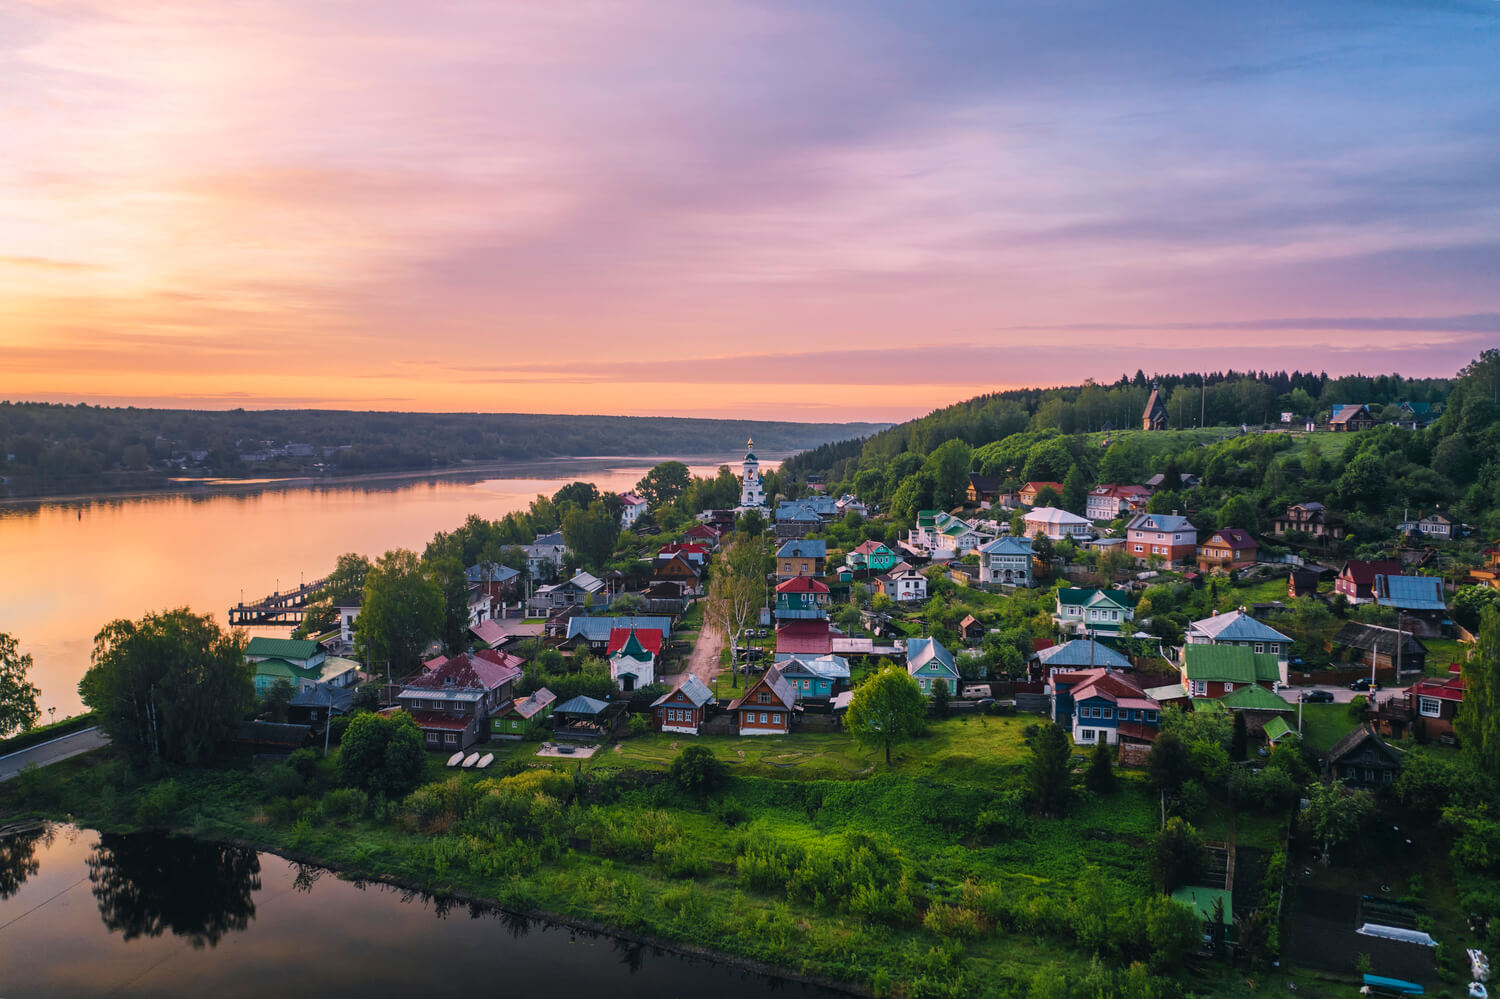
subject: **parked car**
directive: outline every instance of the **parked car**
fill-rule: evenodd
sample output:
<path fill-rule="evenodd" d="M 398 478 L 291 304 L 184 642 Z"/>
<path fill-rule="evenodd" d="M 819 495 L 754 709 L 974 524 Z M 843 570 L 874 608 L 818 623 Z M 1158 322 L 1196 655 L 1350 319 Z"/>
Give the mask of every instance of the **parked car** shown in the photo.
<path fill-rule="evenodd" d="M 1300 656 L 1293 656 L 1288 659 L 1289 668 L 1293 670 L 1301 671 L 1305 669 L 1306 663 L 1304 658 Z"/>
<path fill-rule="evenodd" d="M 1302 693 L 1301 700 L 1305 703 L 1330 703 L 1334 701 L 1334 696 L 1332 692 L 1324 690 L 1309 690 Z"/>
<path fill-rule="evenodd" d="M 1369 677 L 1360 677 L 1349 684 L 1350 691 L 1367 691 L 1372 689 L 1377 689 Z"/>

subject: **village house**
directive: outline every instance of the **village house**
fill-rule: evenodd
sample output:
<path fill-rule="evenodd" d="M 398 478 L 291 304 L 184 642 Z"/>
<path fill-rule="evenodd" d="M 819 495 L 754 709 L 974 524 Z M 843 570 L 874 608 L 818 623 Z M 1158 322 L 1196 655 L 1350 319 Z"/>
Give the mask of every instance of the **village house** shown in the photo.
<path fill-rule="evenodd" d="M 1144 564 L 1155 555 L 1170 564 L 1190 561 L 1197 550 L 1197 529 L 1184 517 L 1178 516 L 1175 511 L 1171 514 L 1138 514 L 1130 520 L 1127 526 L 1128 551 L 1140 564 Z"/>
<path fill-rule="evenodd" d="M 900 561 L 900 557 L 893 550 L 883 543 L 875 540 L 866 540 L 845 555 L 845 565 L 852 570 L 865 570 L 878 573 L 889 571 Z"/>
<path fill-rule="evenodd" d="M 1258 552 L 1258 544 L 1247 531 L 1237 528 L 1226 528 L 1214 532 L 1199 546 L 1197 562 L 1200 571 L 1205 573 L 1234 571 L 1256 563 Z"/>
<path fill-rule="evenodd" d="M 987 476 L 971 472 L 965 494 L 966 502 L 970 505 L 976 505 L 986 509 L 998 501 L 1002 479 L 998 476 Z"/>
<path fill-rule="evenodd" d="M 776 513 L 774 528 L 774 535 L 779 540 L 788 540 L 804 538 L 822 527 L 824 519 L 807 500 L 783 501 Z"/>
<path fill-rule="evenodd" d="M 1029 666 L 1033 679 L 1044 679 L 1054 671 L 1067 672 L 1086 669 L 1107 668 L 1119 671 L 1134 669 L 1129 659 L 1106 644 L 1093 639 L 1075 639 L 1060 644 L 1048 646 L 1033 653 Z"/>
<path fill-rule="evenodd" d="M 608 586 L 604 581 L 585 571 L 580 571 L 569 580 L 538 587 L 529 604 L 534 614 L 548 614 L 564 608 L 574 607 L 600 610 L 608 607 L 611 596 Z"/>
<path fill-rule="evenodd" d="M 979 547 L 981 573 L 979 579 L 982 584 L 991 585 L 1031 587 L 1034 552 L 1030 539 L 1003 536 Z"/>
<path fill-rule="evenodd" d="M 561 532 L 557 531 L 546 534 L 537 534 L 532 545 L 522 546 L 522 550 L 526 556 L 530 577 L 539 580 L 549 580 L 554 578 L 563 565 L 564 558 L 568 551 Z"/>
<path fill-rule="evenodd" d="M 715 699 L 711 691 L 696 674 L 688 673 L 679 684 L 652 704 L 656 728 L 661 732 L 698 735 L 705 716 L 707 705 Z"/>
<path fill-rule="evenodd" d="M 520 678 L 523 661 L 520 657 L 488 650 L 435 661 L 433 666 L 408 682 L 397 696 L 397 701 L 415 720 L 429 749 L 464 750 L 476 741 L 492 713 L 512 701 L 514 684 Z"/>
<path fill-rule="evenodd" d="M 1057 592 L 1053 621 L 1064 633 L 1086 635 L 1098 634 L 1115 635 L 1129 632 L 1124 626 L 1133 619 L 1133 609 L 1126 600 L 1124 590 L 1062 587 Z"/>
<path fill-rule="evenodd" d="M 1061 483 L 1049 481 L 1028 481 L 1021 488 L 1018 493 L 1019 502 L 1024 506 L 1030 507 L 1035 505 L 1038 495 L 1043 489 L 1050 489 L 1058 496 L 1062 496 L 1063 488 Z"/>
<path fill-rule="evenodd" d="M 684 549 L 657 555 L 652 562 L 652 582 L 678 584 L 686 593 L 695 595 L 701 592 L 706 571 L 706 561 L 692 557 L 693 553 Z"/>
<path fill-rule="evenodd" d="M 353 660 L 328 655 L 317 642 L 310 640 L 282 639 L 255 636 L 246 645 L 245 661 L 254 667 L 253 682 L 257 694 L 263 696 L 279 681 L 284 680 L 292 686 L 295 695 L 320 685 L 336 688 L 345 688 L 355 684 L 359 676 L 359 664 Z"/>
<path fill-rule="evenodd" d="M 1471 570 L 1469 580 L 1471 584 L 1485 586 L 1496 589 L 1500 589 L 1500 540 L 1496 540 L 1489 548 L 1483 549 L 1482 554 L 1485 560 L 1481 568 Z"/>
<path fill-rule="evenodd" d="M 356 596 L 350 600 L 336 606 L 340 645 L 346 648 L 352 646 L 357 629 L 357 620 L 362 604 L 362 597 Z"/>
<path fill-rule="evenodd" d="M 903 562 L 890 572 L 875 578 L 882 590 L 890 599 L 901 603 L 924 602 L 928 596 L 928 582 L 925 575 L 913 567 Z"/>
<path fill-rule="evenodd" d="M 528 729 L 534 724 L 541 724 L 551 716 L 557 695 L 544 687 L 523 698 L 516 698 L 493 714 L 490 719 L 490 734 L 493 739 L 516 740 L 524 738 Z"/>
<path fill-rule="evenodd" d="M 1423 637 L 1440 637 L 1446 625 L 1450 624 L 1443 589 L 1443 580 L 1437 577 L 1376 574 L 1374 592 L 1376 604 L 1397 610 L 1400 625 Z"/>
<path fill-rule="evenodd" d="M 1319 541 L 1337 541 L 1343 537 L 1345 529 L 1342 520 L 1332 515 L 1320 502 L 1307 502 L 1289 505 L 1284 514 L 1274 519 L 1272 533 L 1280 537 L 1293 532 L 1309 535 Z"/>
<path fill-rule="evenodd" d="M 662 651 L 662 634 L 654 629 L 619 628 L 612 630 L 606 654 L 608 658 L 611 678 L 626 693 L 655 684 L 657 663 Z"/>
<path fill-rule="evenodd" d="M 731 702 L 727 710 L 736 716 L 738 734 L 742 736 L 786 734 L 790 731 L 796 696 L 779 668 L 774 666 L 751 683 L 742 697 Z"/>
<path fill-rule="evenodd" d="M 1077 541 L 1091 536 L 1093 529 L 1091 521 L 1063 509 L 1051 507 L 1035 507 L 1023 516 L 1023 535 L 1030 539 L 1043 534 L 1055 541 L 1071 538 Z"/>
<path fill-rule="evenodd" d="M 776 575 L 779 581 L 800 576 L 823 576 L 827 551 L 826 541 L 819 539 L 800 539 L 786 542 L 778 548 L 776 555 Z"/>
<path fill-rule="evenodd" d="M 1218 704 L 1235 714 L 1244 716 L 1247 732 L 1253 739 L 1265 738 L 1268 742 L 1278 737 L 1283 726 L 1295 715 L 1297 708 L 1278 694 L 1259 685 L 1249 684 L 1239 688 L 1219 699 Z M 1271 726 L 1270 735 L 1266 734 L 1267 725 Z M 1280 726 L 1271 723 L 1281 720 Z"/>
<path fill-rule="evenodd" d="M 964 642 L 972 644 L 982 641 L 987 630 L 984 624 L 971 614 L 967 614 L 958 624 L 958 632 L 960 637 Z"/>
<path fill-rule="evenodd" d="M 1399 563 L 1393 560 L 1349 560 L 1343 567 L 1335 580 L 1334 589 L 1335 593 L 1343 595 L 1350 604 L 1372 603 L 1375 599 L 1375 576 L 1380 575 L 1397 575 L 1401 572 Z"/>
<path fill-rule="evenodd" d="M 970 523 L 961 519 L 950 517 L 945 525 L 935 533 L 930 551 L 933 560 L 950 560 L 958 558 L 994 538 L 994 534 L 981 530 Z"/>
<path fill-rule="evenodd" d="M 1459 523 L 1441 513 L 1435 512 L 1420 519 L 1417 523 L 1417 529 L 1422 537 L 1434 541 L 1449 541 L 1461 536 Z"/>
<path fill-rule="evenodd" d="M 706 523 L 698 523 L 684 532 L 683 537 L 684 542 L 701 547 L 710 553 L 716 551 L 720 548 L 724 532 L 719 528 Z"/>
<path fill-rule="evenodd" d="M 1338 740 L 1322 758 L 1324 773 L 1354 787 L 1373 790 L 1393 784 L 1402 766 L 1400 756 L 1367 725 L 1362 725 Z"/>
<path fill-rule="evenodd" d="M 664 642 L 671 630 L 671 620 L 668 616 L 651 615 L 647 616 L 575 616 L 568 619 L 563 648 L 588 652 L 599 657 L 606 655 L 612 634 L 619 629 L 636 630 L 656 630 L 661 634 Z"/>
<path fill-rule="evenodd" d="M 631 492 L 620 494 L 622 505 L 620 520 L 620 526 L 622 530 L 632 530 L 639 519 L 648 509 L 648 504 L 645 499 Z"/>
<path fill-rule="evenodd" d="M 1195 474 L 1183 472 L 1179 474 L 1177 486 L 1167 485 L 1165 473 L 1158 473 L 1153 475 L 1146 480 L 1146 486 L 1153 491 L 1164 489 L 1184 489 L 1193 488 L 1201 485 L 1201 478 Z"/>
<path fill-rule="evenodd" d="M 1085 516 L 1092 521 L 1111 521 L 1123 516 L 1144 511 L 1152 491 L 1144 486 L 1129 485 L 1101 484 L 1087 494 Z"/>
<path fill-rule="evenodd" d="M 1394 738 L 1403 738 L 1420 726 L 1425 735 L 1433 739 L 1447 740 L 1453 737 L 1453 723 L 1464 699 L 1466 684 L 1460 664 L 1451 664 L 1448 677 L 1425 677 L 1385 698 L 1372 701 L 1367 710 L 1368 717 L 1379 733 Z"/>
<path fill-rule="evenodd" d="M 1376 422 L 1367 405 L 1361 404 L 1350 404 L 1333 406 L 1330 422 L 1330 429 L 1334 431 L 1356 431 L 1372 429 Z"/>
<path fill-rule="evenodd" d="M 482 562 L 465 569 L 465 579 L 470 586 L 481 586 L 493 601 L 502 601 L 517 594 L 519 590 L 520 578 L 520 571 L 505 565 L 493 562 Z"/>
<path fill-rule="evenodd" d="M 944 680 L 951 694 L 958 694 L 961 680 L 953 654 L 936 639 L 928 638 L 907 638 L 906 643 L 907 671 L 917 682 L 924 694 L 931 694 L 934 683 L 939 679 Z"/>
<path fill-rule="evenodd" d="M 1409 631 L 1350 621 L 1345 623 L 1327 644 L 1327 651 L 1337 661 L 1368 668 L 1373 666 L 1377 677 L 1395 677 L 1399 665 L 1399 672 L 1425 671 L 1428 651 L 1425 645 Z"/>
<path fill-rule="evenodd" d="M 829 587 L 813 576 L 798 576 L 783 581 L 777 585 L 775 615 L 778 621 L 800 619 L 813 619 L 826 618 L 831 598 Z"/>
<path fill-rule="evenodd" d="M 692 591 L 690 587 L 678 581 L 655 581 L 640 592 L 644 602 L 644 614 L 665 616 L 677 620 L 689 610 Z"/>
<path fill-rule="evenodd" d="M 1259 685 L 1273 691 L 1287 682 L 1287 662 L 1270 653 L 1257 653 L 1245 646 L 1230 645 L 1189 644 L 1182 648 L 1180 673 L 1183 690 L 1189 697 L 1217 699 L 1245 685 Z"/>
<path fill-rule="evenodd" d="M 1294 600 L 1303 597 L 1318 597 L 1320 583 L 1326 577 L 1332 577 L 1336 574 L 1329 568 L 1309 564 L 1299 569 L 1293 569 L 1288 577 L 1288 597 Z"/>
<path fill-rule="evenodd" d="M 1047 681 L 1052 720 L 1069 731 L 1076 745 L 1118 744 L 1122 741 L 1153 743 L 1160 728 L 1160 704 L 1149 698 L 1134 680 L 1109 668 L 1052 672 Z"/>
<path fill-rule="evenodd" d="M 775 664 L 792 690 L 797 701 L 825 701 L 849 686 L 850 668 L 848 660 L 838 655 L 830 654 L 816 657 L 806 656 L 793 656 L 778 660 Z"/>
<path fill-rule="evenodd" d="M 868 516 L 869 512 L 867 505 L 857 497 L 851 494 L 843 494 L 835 503 L 835 511 L 836 517 L 841 518 L 850 513 L 856 513 L 862 516 Z"/>
<path fill-rule="evenodd" d="M 776 645 L 775 654 L 778 659 L 794 656 L 821 656 L 832 654 L 832 637 L 828 621 L 824 619 L 801 619 L 779 623 L 776 628 Z"/>
<path fill-rule="evenodd" d="M 1192 622 L 1187 627 L 1185 637 L 1188 644 L 1233 645 L 1251 648 L 1255 653 L 1269 653 L 1281 660 L 1287 660 L 1292 643 L 1291 639 L 1248 614 L 1244 608 L 1225 613 L 1216 613 L 1208 618 Z"/>

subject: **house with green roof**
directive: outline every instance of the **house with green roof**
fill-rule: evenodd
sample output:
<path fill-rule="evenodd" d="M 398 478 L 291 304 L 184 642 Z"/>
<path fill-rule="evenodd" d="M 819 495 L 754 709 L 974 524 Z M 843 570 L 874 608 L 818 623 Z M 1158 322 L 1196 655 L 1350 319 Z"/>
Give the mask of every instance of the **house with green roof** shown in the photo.
<path fill-rule="evenodd" d="M 270 659 L 282 659 L 301 668 L 315 666 L 325 658 L 325 653 L 316 641 L 308 639 L 283 639 L 257 636 L 249 639 L 245 652 L 245 661 L 254 663 Z"/>
<path fill-rule="evenodd" d="M 1257 653 L 1245 646 L 1190 644 L 1183 647 L 1180 668 L 1183 689 L 1190 697 L 1218 699 L 1246 686 L 1261 686 L 1269 691 L 1286 682 L 1285 662 L 1273 653 Z"/>
<path fill-rule="evenodd" d="M 1133 610 L 1122 590 L 1064 587 L 1057 591 L 1057 602 L 1053 617 L 1054 622 L 1064 633 L 1079 634 L 1119 635 L 1130 633 L 1126 625 L 1133 620 Z"/>
<path fill-rule="evenodd" d="M 336 657 L 320 657 L 316 666 L 301 666 L 298 661 L 276 658 L 260 659 L 252 664 L 255 670 L 254 683 L 257 695 L 263 696 L 280 680 L 287 680 L 297 692 L 305 691 L 322 684 L 337 688 L 352 686 L 358 678 L 358 663 L 352 660 Z"/>

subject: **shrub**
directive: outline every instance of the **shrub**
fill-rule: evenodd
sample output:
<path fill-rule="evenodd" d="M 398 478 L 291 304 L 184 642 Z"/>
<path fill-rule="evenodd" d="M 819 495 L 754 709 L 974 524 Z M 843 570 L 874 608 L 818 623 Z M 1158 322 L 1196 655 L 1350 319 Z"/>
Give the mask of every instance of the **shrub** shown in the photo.
<path fill-rule="evenodd" d="M 669 769 L 670 779 L 685 791 L 702 798 L 722 784 L 727 772 L 726 766 L 706 746 L 695 744 L 686 747 L 675 757 Z"/>
<path fill-rule="evenodd" d="M 158 783 L 145 793 L 137 807 L 136 818 L 138 823 L 148 826 L 158 826 L 170 824 L 181 810 L 185 802 L 181 786 L 174 780 L 169 779 Z"/>
<path fill-rule="evenodd" d="M 937 903 L 928 909 L 923 919 L 923 927 L 938 936 L 965 938 L 981 936 L 985 930 L 984 921 L 981 914 L 970 908 Z"/>
<path fill-rule="evenodd" d="M 325 818 L 336 821 L 351 818 L 358 818 L 363 816 L 368 806 L 368 797 L 363 791 L 353 788 L 340 788 L 332 791 L 325 795 L 321 804 L 321 811 Z"/>
<path fill-rule="evenodd" d="M 652 729 L 652 725 L 650 720 L 645 714 L 635 714 L 630 716 L 629 723 L 629 728 L 631 736 L 641 736 L 649 733 Z"/>
<path fill-rule="evenodd" d="M 293 797 L 303 792 L 307 784 L 302 776 L 288 764 L 281 763 L 270 767 L 262 774 L 262 781 L 266 794 L 271 797 Z"/>
<path fill-rule="evenodd" d="M 305 781 L 310 781 L 316 776 L 321 752 L 308 746 L 293 752 L 287 757 L 286 764 L 293 770 Z"/>

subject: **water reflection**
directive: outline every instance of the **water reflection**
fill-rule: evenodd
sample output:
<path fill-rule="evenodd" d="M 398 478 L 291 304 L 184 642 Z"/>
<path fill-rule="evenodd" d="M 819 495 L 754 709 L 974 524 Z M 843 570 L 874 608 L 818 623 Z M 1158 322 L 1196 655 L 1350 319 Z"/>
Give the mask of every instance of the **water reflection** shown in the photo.
<path fill-rule="evenodd" d="M 0 901 L 13 896 L 29 878 L 39 872 L 41 862 L 37 854 L 38 847 L 51 846 L 53 832 L 49 827 L 38 826 L 30 829 L 22 829 L 0 836 Z"/>
<path fill-rule="evenodd" d="M 184 939 L 195 949 L 215 946 L 226 934 L 245 930 L 256 915 L 252 896 L 260 887 L 260 861 L 257 852 L 237 847 L 152 835 L 123 836 L 103 834 L 87 861 L 88 875 L 105 927 L 129 940 L 139 937 L 157 937 L 168 931 Z"/>

